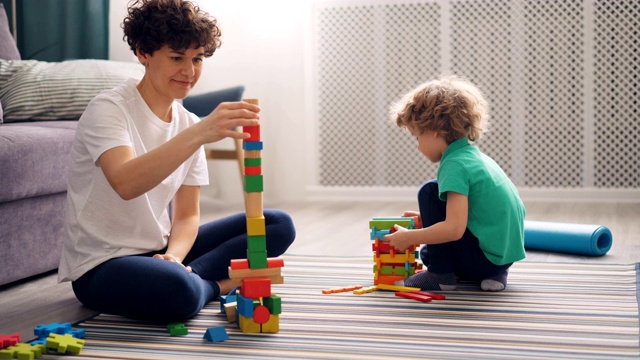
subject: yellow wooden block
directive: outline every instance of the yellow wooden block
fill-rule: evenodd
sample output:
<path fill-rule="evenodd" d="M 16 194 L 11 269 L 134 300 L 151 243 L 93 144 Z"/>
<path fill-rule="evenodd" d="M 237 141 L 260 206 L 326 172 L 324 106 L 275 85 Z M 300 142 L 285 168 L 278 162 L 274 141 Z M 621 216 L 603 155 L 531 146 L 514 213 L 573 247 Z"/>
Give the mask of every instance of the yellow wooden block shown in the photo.
<path fill-rule="evenodd" d="M 258 277 L 275 277 L 282 276 L 282 267 L 272 268 L 249 269 L 251 268 L 243 269 L 232 269 L 229 266 L 228 270 L 229 278 L 232 279 L 253 278 Z"/>
<path fill-rule="evenodd" d="M 238 315 L 239 321 L 239 326 L 242 332 L 245 333 L 260 333 L 261 331 L 261 325 L 257 323 L 253 320 L 253 318 L 244 317 L 244 316 L 240 314 Z"/>
<path fill-rule="evenodd" d="M 404 254 L 395 254 L 393 257 L 389 254 L 381 254 L 378 257 L 375 253 L 373 256 L 373 261 L 376 263 L 400 263 L 404 264 L 406 262 L 412 263 L 415 262 L 415 253 L 412 253 L 407 256 Z"/>
<path fill-rule="evenodd" d="M 247 228 L 248 234 L 249 236 L 260 235 L 266 235 L 266 228 L 264 215 L 259 217 L 247 217 Z"/>
<path fill-rule="evenodd" d="M 262 333 L 275 333 L 279 332 L 279 315 L 270 315 L 269 319 L 266 323 L 262 324 Z"/>
<path fill-rule="evenodd" d="M 245 98 L 247 99 L 242 99 L 242 101 L 247 103 L 255 105 L 259 105 L 259 99 L 251 98 Z"/>
<path fill-rule="evenodd" d="M 384 290 L 398 292 L 398 291 L 403 292 L 411 292 L 420 291 L 420 288 L 414 287 L 410 287 L 394 285 L 384 284 L 378 284 L 377 286 L 378 290 Z"/>
<path fill-rule="evenodd" d="M 378 290 L 378 287 L 376 286 L 369 286 L 371 287 L 366 287 L 354 290 L 353 293 L 359 295 L 372 292 Z"/>

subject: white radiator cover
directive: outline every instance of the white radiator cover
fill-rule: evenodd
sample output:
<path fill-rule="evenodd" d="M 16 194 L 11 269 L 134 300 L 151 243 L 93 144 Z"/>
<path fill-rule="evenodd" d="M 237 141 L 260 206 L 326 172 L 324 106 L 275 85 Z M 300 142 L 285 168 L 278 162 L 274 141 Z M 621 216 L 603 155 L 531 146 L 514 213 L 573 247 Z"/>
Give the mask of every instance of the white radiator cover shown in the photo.
<path fill-rule="evenodd" d="M 437 167 L 419 153 L 416 142 L 408 133 L 397 128 L 388 118 L 388 107 L 403 94 L 423 82 L 447 73 L 463 76 L 480 86 L 491 106 L 491 129 L 479 143 L 480 149 L 496 160 L 519 188 L 526 191 L 574 190 L 579 198 L 593 189 L 605 199 L 607 189 L 627 200 L 640 201 L 640 107 L 638 103 L 640 84 L 640 0 L 565 1 L 524 0 L 470 1 L 387 1 L 316 2 L 313 13 L 313 86 L 315 115 L 318 121 L 316 185 L 311 188 L 311 194 L 339 189 L 336 194 L 365 189 L 411 189 L 436 175 Z"/>

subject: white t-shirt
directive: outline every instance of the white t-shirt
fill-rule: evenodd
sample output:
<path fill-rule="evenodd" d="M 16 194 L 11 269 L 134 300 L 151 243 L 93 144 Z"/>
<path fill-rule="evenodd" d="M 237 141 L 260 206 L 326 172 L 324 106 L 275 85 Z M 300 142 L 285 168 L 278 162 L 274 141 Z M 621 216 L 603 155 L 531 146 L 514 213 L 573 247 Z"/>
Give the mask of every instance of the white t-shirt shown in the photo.
<path fill-rule="evenodd" d="M 202 147 L 160 184 L 148 192 L 136 198 L 125 201 L 113 190 L 97 162 L 103 152 L 118 146 L 127 146 L 132 148 L 135 156 L 139 156 L 163 144 L 199 120 L 175 101 L 172 106 L 172 122 L 166 123 L 153 114 L 136 88 L 137 80 L 130 79 L 117 88 L 103 91 L 90 102 L 79 121 L 72 149 L 65 220 L 65 240 L 58 275 L 59 281 L 73 281 L 99 264 L 113 258 L 159 250 L 167 246 L 171 225 L 168 210 L 170 202 L 181 185 L 199 186 L 208 184 L 209 179 L 204 151 Z"/>

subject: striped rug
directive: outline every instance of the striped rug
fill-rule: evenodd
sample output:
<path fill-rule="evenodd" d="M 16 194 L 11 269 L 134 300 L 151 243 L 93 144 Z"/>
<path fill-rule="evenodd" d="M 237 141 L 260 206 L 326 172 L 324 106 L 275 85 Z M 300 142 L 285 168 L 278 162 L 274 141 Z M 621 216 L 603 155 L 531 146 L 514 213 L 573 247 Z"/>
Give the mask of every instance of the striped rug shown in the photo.
<path fill-rule="evenodd" d="M 499 359 L 635 359 L 640 356 L 638 298 L 638 265 L 584 264 L 520 262 L 511 267 L 508 289 L 499 293 L 482 292 L 475 284 L 462 284 L 457 291 L 444 292 L 446 299 L 427 303 L 396 297 L 393 292 L 377 292 L 361 295 L 346 293 L 323 295 L 321 289 L 372 284 L 372 263 L 370 258 L 312 257 L 289 255 L 285 257 L 285 284 L 272 287 L 283 299 L 283 311 L 280 322 L 280 332 L 275 334 L 244 334 L 220 313 L 218 301 L 211 303 L 195 318 L 186 322 L 190 334 L 183 337 L 170 337 L 164 324 L 146 323 L 104 314 L 78 324 L 87 331 L 85 348 L 74 359 L 114 358 L 125 359 L 198 359 L 202 358 L 249 359 L 374 359 L 387 358 L 474 359 L 478 358 Z M 225 325 L 230 339 L 215 344 L 202 339 L 207 327 Z"/>

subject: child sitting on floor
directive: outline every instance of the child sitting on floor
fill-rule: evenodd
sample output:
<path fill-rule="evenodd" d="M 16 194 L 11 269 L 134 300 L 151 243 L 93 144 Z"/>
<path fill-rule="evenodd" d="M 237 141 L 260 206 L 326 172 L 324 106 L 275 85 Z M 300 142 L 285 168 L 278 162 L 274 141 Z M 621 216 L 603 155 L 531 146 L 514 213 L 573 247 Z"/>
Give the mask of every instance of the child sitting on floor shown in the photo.
<path fill-rule="evenodd" d="M 419 149 L 431 162 L 440 163 L 436 178 L 423 184 L 418 193 L 419 212 L 407 211 L 402 216 L 421 216 L 423 228 L 411 230 L 396 225 L 394 233 L 384 236 L 400 252 L 414 245 L 426 244 L 421 249 L 421 259 L 428 270 L 414 275 L 396 284 L 430 290 L 454 290 L 459 278 L 478 281 L 484 291 L 502 291 L 506 286 L 509 266 L 525 257 L 524 242 L 524 224 L 525 210 L 515 186 L 496 162 L 472 145 L 479 140 L 486 127 L 488 118 L 488 106 L 480 90 L 469 82 L 454 76 L 424 83 L 403 97 L 392 109 L 392 118 L 399 127 L 408 129 L 417 140 Z"/>

